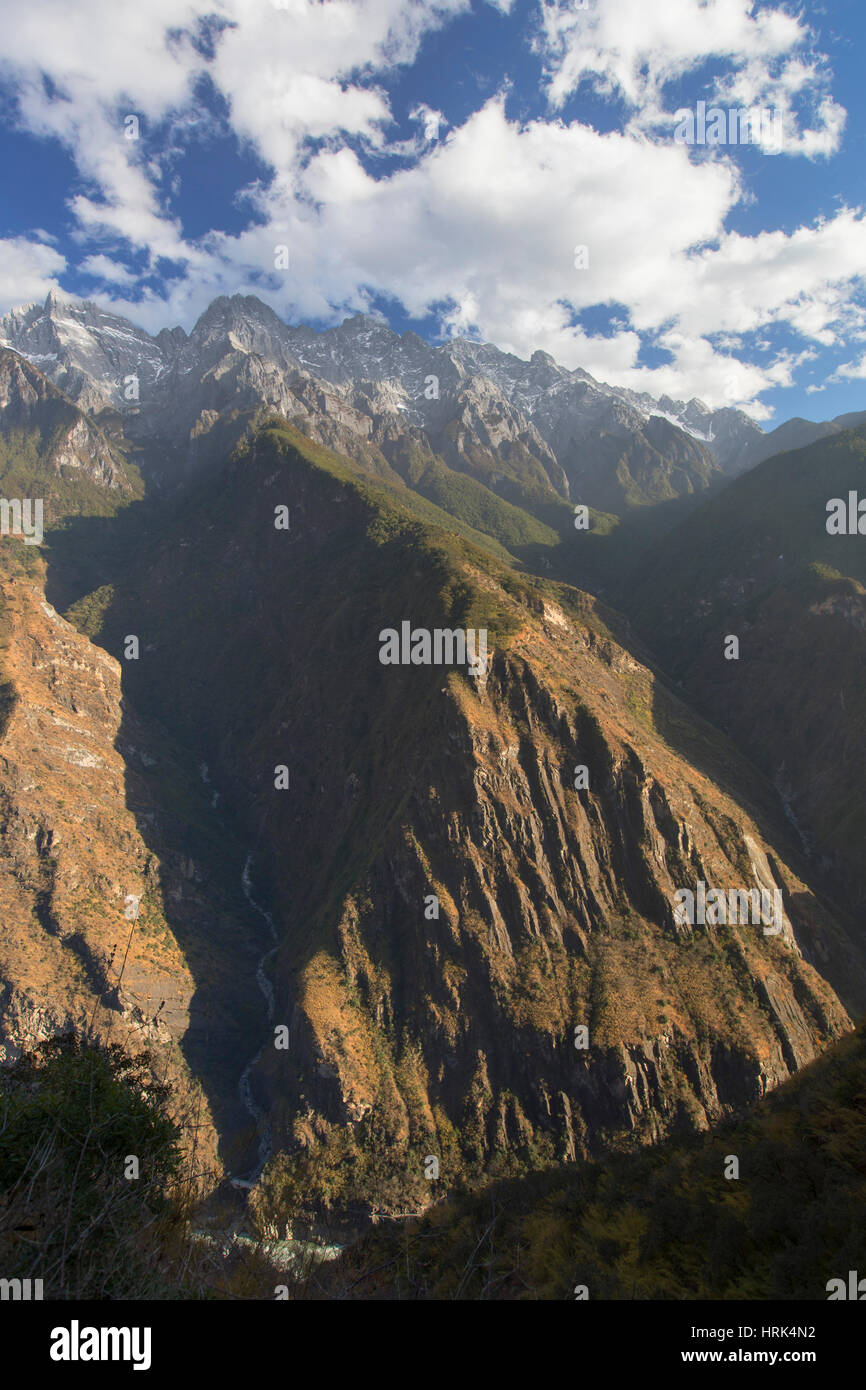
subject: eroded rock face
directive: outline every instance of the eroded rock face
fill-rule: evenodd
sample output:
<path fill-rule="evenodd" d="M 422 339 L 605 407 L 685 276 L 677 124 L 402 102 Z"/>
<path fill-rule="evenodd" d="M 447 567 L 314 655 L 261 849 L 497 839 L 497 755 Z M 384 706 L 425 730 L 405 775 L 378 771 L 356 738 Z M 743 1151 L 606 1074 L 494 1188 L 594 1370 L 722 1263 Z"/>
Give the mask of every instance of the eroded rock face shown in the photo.
<path fill-rule="evenodd" d="M 3 673 L 5 718 L 0 743 L 0 923 L 0 1059 L 11 1059 L 44 1039 L 72 1030 L 122 1043 L 129 1052 L 152 1051 L 156 1075 L 170 1077 L 180 1111 L 198 1111 L 200 1161 L 216 1161 L 216 1123 L 238 1132 L 245 1124 L 236 1093 L 238 1075 L 255 1047 L 256 1023 L 243 1015 L 258 1008 L 254 976 L 258 937 L 237 893 L 200 853 L 195 822 L 209 802 L 164 734 L 123 707 L 120 663 L 82 636 L 46 602 L 39 581 L 8 578 L 2 584 Z M 223 851 L 242 861 L 229 835 Z M 201 991 L 206 979 L 209 987 L 204 1005 Z"/>
<path fill-rule="evenodd" d="M 378 1104 L 390 1109 L 397 1134 L 408 1134 L 418 1107 L 442 1106 L 455 1125 L 471 1122 L 488 1154 L 550 1133 L 563 1157 L 597 1152 L 630 1136 L 651 1141 L 682 1125 L 704 1126 L 777 1085 L 851 1024 L 845 1009 L 811 963 L 833 957 L 841 973 L 853 955 L 850 944 L 747 817 L 645 729 L 637 755 L 637 729 L 624 710 L 617 675 L 573 627 L 553 639 L 532 625 L 507 654 L 497 653 L 483 693 L 456 679 L 443 693 L 445 737 L 430 788 L 410 797 L 406 815 L 341 908 L 333 945 L 302 968 L 292 1030 L 304 1065 L 296 1102 L 315 1131 L 317 1112 L 330 1123 L 352 1123 Z M 785 929 L 772 941 L 755 925 L 682 928 L 670 910 L 676 888 L 700 880 L 721 888 L 760 886 L 769 875 L 785 896 Z M 400 1085 L 406 1054 L 414 1051 L 420 1097 Z M 589 767 L 590 791 L 574 792 L 569 779 L 578 761 Z M 581 694 L 576 703 L 549 679 L 567 674 Z M 588 1027 L 587 1047 L 575 1048 L 576 1026 Z M 273 1095 L 281 1096 L 288 1077 L 274 1075 Z M 650 688 L 650 675 L 638 666 L 636 681 Z M 439 917 L 424 916 L 432 894 Z M 381 1037 L 402 1041 L 381 1051 Z"/>
<path fill-rule="evenodd" d="M 219 760 L 226 795 L 258 838 L 257 868 L 268 885 L 281 940 L 273 965 L 277 1021 L 288 1028 L 289 1047 L 266 1049 L 255 1077 L 268 1096 L 277 1147 L 376 1117 L 395 1141 L 423 1135 L 444 1117 L 481 1159 L 547 1138 L 561 1156 L 653 1139 L 680 1126 L 701 1126 L 777 1084 L 847 1028 L 866 1000 L 862 962 L 843 928 L 802 881 L 795 837 L 769 784 L 715 730 L 697 720 L 620 639 L 595 601 L 563 586 L 533 587 L 457 551 L 447 559 L 419 543 L 414 523 L 379 518 L 367 493 L 306 459 L 302 437 L 288 433 L 284 453 L 257 444 L 229 466 L 185 533 L 186 550 L 167 537 L 149 563 L 147 601 L 166 656 L 139 673 L 152 699 Z M 452 625 L 455 603 L 471 606 L 474 626 L 489 626 L 491 658 L 486 674 L 378 663 L 378 633 L 409 615 L 423 626 Z M 781 932 L 770 938 L 758 924 L 683 927 L 674 917 L 674 894 L 699 882 L 724 889 L 778 888 L 785 908 Z M 193 584 L 199 621 L 193 634 L 168 602 L 183 583 Z M 280 537 L 270 524 L 276 503 L 292 498 L 292 529 Z M 290 788 L 274 793 L 274 765 L 291 768 Z M 577 767 L 587 768 L 586 787 L 574 785 Z M 574 1046 L 579 1027 L 588 1028 L 587 1046 Z M 194 585 L 207 574 L 207 603 Z"/>
<path fill-rule="evenodd" d="M 98 427 L 84 415 L 39 371 L 25 358 L 11 351 L 0 349 L 0 431 L 13 442 L 17 431 L 19 438 L 34 430 L 39 438 L 42 466 L 61 479 L 82 478 L 99 487 L 130 494 L 132 489 L 121 457 Z"/>

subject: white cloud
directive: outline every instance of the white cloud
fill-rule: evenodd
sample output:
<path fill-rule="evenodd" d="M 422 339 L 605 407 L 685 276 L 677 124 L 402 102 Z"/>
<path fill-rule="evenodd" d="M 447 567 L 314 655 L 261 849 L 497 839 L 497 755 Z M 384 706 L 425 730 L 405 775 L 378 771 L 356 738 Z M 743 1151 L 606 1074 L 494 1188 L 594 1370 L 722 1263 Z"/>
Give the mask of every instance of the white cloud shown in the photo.
<path fill-rule="evenodd" d="M 812 342 L 828 346 L 862 326 L 865 314 L 855 295 L 862 292 L 866 255 L 866 222 L 861 212 L 843 208 L 834 216 L 788 234 L 778 231 L 747 237 L 731 233 L 721 238 L 718 246 L 691 257 L 679 290 L 682 300 L 679 317 L 684 326 L 707 332 L 710 319 L 721 329 L 743 334 L 767 325 L 783 323 Z"/>
<path fill-rule="evenodd" d="M 370 75 L 413 60 L 424 34 L 469 7 L 469 0 L 334 0 L 325 5 L 289 0 L 275 12 L 255 0 L 224 0 L 223 7 L 236 23 L 222 35 L 209 73 L 230 105 L 232 126 L 241 136 L 252 141 L 263 158 L 286 176 L 295 170 L 305 139 L 348 133 L 380 146 L 392 114 L 385 94 L 369 84 Z"/>
<path fill-rule="evenodd" d="M 51 289 L 58 288 L 58 278 L 66 267 L 66 259 L 51 246 L 22 237 L 0 239 L 0 313 L 43 299 Z"/>
<path fill-rule="evenodd" d="M 732 108 L 772 112 L 772 122 L 764 122 L 769 138 L 765 143 L 774 153 L 799 154 L 812 158 L 833 155 L 840 146 L 846 120 L 846 110 L 825 90 L 827 75 L 816 62 L 796 57 L 787 59 L 773 71 L 770 64 L 762 60 L 752 60 L 716 84 L 714 99 Z M 781 141 L 774 139 L 776 129 L 781 130 Z"/>
<path fill-rule="evenodd" d="M 138 277 L 127 268 L 101 253 L 88 256 L 80 264 L 78 268 L 81 272 L 120 287 L 129 287 L 137 283 Z"/>
<path fill-rule="evenodd" d="M 229 105 L 233 128 L 239 136 L 252 141 L 262 158 L 287 175 L 295 168 L 303 142 L 310 137 L 333 137 L 344 131 L 380 144 L 390 113 L 386 98 L 365 80 L 369 72 L 412 59 L 425 32 L 468 6 L 469 0 L 334 0 L 326 4 L 287 0 L 270 5 L 261 0 L 151 0 L 119 10 L 114 0 L 81 0 L 75 7 L 49 0 L 6 0 L 4 46 L 0 72 L 14 85 L 22 123 L 30 132 L 59 139 L 73 152 L 80 172 L 99 192 L 74 198 L 71 207 L 85 234 L 108 231 L 165 258 L 196 260 L 183 244 L 178 224 L 165 216 L 154 185 L 160 169 L 143 165 L 139 143 L 124 138 L 124 116 L 138 115 L 145 136 L 149 123 L 191 115 L 195 80 L 206 70 Z M 209 64 L 191 39 L 202 23 L 215 19 L 226 25 Z"/>
<path fill-rule="evenodd" d="M 663 86 L 693 69 L 711 55 L 737 62 L 784 53 L 805 40 L 807 31 L 798 18 L 777 8 L 763 8 L 755 17 L 753 0 L 665 0 L 665 4 L 647 4 L 640 0 L 610 0 L 583 9 L 555 0 L 542 0 L 544 41 L 550 64 L 552 100 L 560 102 L 587 78 L 608 89 L 617 88 L 634 106 L 659 97 Z"/>
<path fill-rule="evenodd" d="M 543 21 L 536 45 L 547 61 L 549 101 L 556 110 L 584 83 L 622 97 L 631 109 L 635 129 L 671 128 L 671 113 L 666 104 L 665 88 L 713 60 L 729 68 L 703 97 L 724 100 L 737 107 L 755 105 L 778 109 L 784 117 L 785 154 L 827 155 L 838 148 L 845 112 L 828 94 L 829 75 L 825 60 L 811 56 L 812 33 L 801 17 L 777 5 L 756 6 L 753 0 L 665 0 L 662 4 L 640 0 L 607 0 L 578 9 L 566 0 L 541 0 Z M 801 128 L 803 119 L 818 122 Z M 797 111 L 798 98 L 805 109 Z"/>
<path fill-rule="evenodd" d="M 833 382 L 844 380 L 866 380 L 866 353 L 858 361 L 854 361 L 843 364 L 836 368 L 829 380 Z"/>
<path fill-rule="evenodd" d="M 585 80 L 625 97 L 632 112 L 625 130 L 608 134 L 555 118 L 510 122 L 500 95 L 450 131 L 443 113 L 421 102 L 410 114 L 420 128 L 409 140 L 389 143 L 391 110 L 381 79 L 391 65 L 413 61 L 424 35 L 469 7 L 469 0 L 272 0 L 157 0 L 119 10 L 113 0 L 80 0 L 74 8 L 47 0 L 6 0 L 7 42 L 1 68 L 13 78 L 26 128 L 64 141 L 88 186 L 70 201 L 85 259 L 79 267 L 114 288 L 95 297 L 153 330 L 180 321 L 187 326 L 219 293 L 258 293 L 287 317 L 329 319 L 369 306 L 372 293 L 391 296 L 417 317 L 436 312 L 445 332 L 471 332 L 527 357 L 536 347 L 611 382 L 678 396 L 701 395 L 711 404 L 755 403 L 762 390 L 789 382 L 802 355 L 762 348 L 760 364 L 741 360 L 747 335 L 786 326 L 808 343 L 830 345 L 865 328 L 858 296 L 866 263 L 866 232 L 861 214 L 846 209 L 814 226 L 747 237 L 726 232 L 726 218 L 745 194 L 737 165 L 723 153 L 700 159 L 659 132 L 668 121 L 665 86 L 715 56 L 724 69 L 713 91 L 736 105 L 779 105 L 786 115 L 786 151 L 812 155 L 832 153 L 841 137 L 845 114 L 827 91 L 827 73 L 801 18 L 774 6 L 757 9 L 747 0 L 605 0 L 585 11 L 546 3 L 540 44 L 547 57 L 554 106 Z M 213 122 L 192 95 L 204 68 L 226 102 L 230 126 L 273 169 L 273 183 L 246 191 L 263 222 L 235 236 L 215 232 L 191 242 L 164 204 L 161 181 L 185 133 Z M 150 288 L 139 298 L 134 275 L 101 251 L 108 239 L 186 268 L 162 298 Z M 29 247 L 31 277 L 14 274 L 16 300 L 41 297 L 65 263 L 49 246 Z M 377 180 L 348 145 L 346 136 L 411 163 Z M 621 306 L 609 335 L 587 334 L 572 324 L 577 314 L 598 305 Z M 225 24 L 209 62 L 190 37 L 207 14 Z M 666 351 L 670 361 L 650 370 L 638 364 L 647 341 Z M 149 126 L 164 119 L 171 130 L 164 150 L 154 151 L 146 139 Z M 145 139 L 125 140 L 123 117 L 139 115 Z M 290 246 L 290 270 L 274 270 L 275 246 Z M 575 245 L 589 247 L 589 268 L 575 268 Z M 310 157 L 311 136 L 323 145 Z"/>
<path fill-rule="evenodd" d="M 724 231 L 725 218 L 740 195 L 739 175 L 730 161 L 690 162 L 685 147 L 560 123 L 507 121 L 502 101 L 495 99 L 411 167 L 376 181 L 350 150 L 323 151 L 310 162 L 302 182 L 317 211 L 297 202 L 284 226 L 293 248 L 293 277 L 279 302 L 301 316 L 319 315 L 328 304 L 354 309 L 367 307 L 360 286 L 377 287 L 420 317 L 444 305 L 443 322 L 448 331 L 476 333 L 524 357 L 540 346 L 568 366 L 580 366 L 611 382 L 681 395 L 701 394 L 712 404 L 753 402 L 760 390 L 789 382 L 796 360 L 788 353 L 766 367 L 738 362 L 732 355 L 748 333 L 785 324 L 811 342 L 831 343 L 863 319 L 850 297 L 866 266 L 866 222 L 850 209 L 810 228 L 745 237 Z M 276 218 L 286 210 L 264 198 L 270 226 L 220 243 L 220 254 L 243 265 L 267 263 Z M 588 336 L 571 325 L 575 312 L 605 303 L 625 305 L 626 327 L 609 337 Z M 670 364 L 649 370 L 636 364 L 643 335 L 673 355 Z M 574 269 L 574 248 L 589 247 L 589 269 Z M 724 350 L 710 343 L 716 334 L 727 335 Z"/>

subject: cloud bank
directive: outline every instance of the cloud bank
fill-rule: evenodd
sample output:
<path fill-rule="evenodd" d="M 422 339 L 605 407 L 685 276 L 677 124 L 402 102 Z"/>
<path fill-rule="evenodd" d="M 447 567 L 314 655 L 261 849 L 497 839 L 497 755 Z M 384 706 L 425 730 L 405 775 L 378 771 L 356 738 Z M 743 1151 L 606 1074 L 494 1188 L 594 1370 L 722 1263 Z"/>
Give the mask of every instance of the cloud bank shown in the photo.
<path fill-rule="evenodd" d="M 7 0 L 1 75 L 22 130 L 59 141 L 75 159 L 81 186 L 68 194 L 66 211 L 77 258 L 36 237 L 0 241 L 1 308 L 40 297 L 72 268 L 93 278 L 93 298 L 151 328 L 193 320 L 217 293 L 258 293 L 286 318 L 333 321 L 385 298 L 420 320 L 433 316 L 443 333 L 469 332 L 525 357 L 538 347 L 611 383 L 761 410 L 760 393 L 787 382 L 815 349 L 862 335 L 866 224 L 859 209 L 838 208 L 831 217 L 744 237 L 727 226 L 745 195 L 740 164 L 731 149 L 696 150 L 673 140 L 674 93 L 692 76 L 697 96 L 736 106 L 774 106 L 784 115 L 783 159 L 832 157 L 843 138 L 845 113 L 832 96 L 830 70 L 801 14 L 744 0 L 611 0 L 589 7 L 540 1 L 530 35 L 542 77 L 543 100 L 530 120 L 508 116 L 508 85 L 453 125 L 443 109 L 419 102 L 410 113 L 415 133 L 399 138 L 386 79 L 419 60 L 426 39 L 469 13 L 470 0 L 220 0 L 210 4 L 161 0 L 122 9 L 107 0 Z M 270 173 L 236 194 L 252 219 L 243 231 L 188 237 L 172 198 L 172 155 L 211 129 L 230 130 Z M 606 132 L 562 112 L 586 89 L 623 112 L 618 129 Z M 603 329 L 581 327 L 581 315 L 602 309 L 608 320 Z M 512 23 L 507 4 L 498 4 L 501 24 Z M 132 115 L 141 138 L 127 138 Z"/>

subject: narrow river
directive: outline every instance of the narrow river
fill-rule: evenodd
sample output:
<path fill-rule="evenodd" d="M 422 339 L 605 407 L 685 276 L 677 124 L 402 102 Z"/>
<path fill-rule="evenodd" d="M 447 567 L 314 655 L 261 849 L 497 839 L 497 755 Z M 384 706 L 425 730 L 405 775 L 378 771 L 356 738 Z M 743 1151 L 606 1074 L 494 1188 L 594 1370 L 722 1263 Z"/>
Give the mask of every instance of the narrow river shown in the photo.
<path fill-rule="evenodd" d="M 268 1115 L 257 1102 L 252 1090 L 251 1075 L 271 1039 L 269 1037 L 250 1061 L 242 1073 L 239 1084 L 239 1094 L 243 1104 L 255 1124 L 259 1137 L 257 1164 L 250 1174 L 231 1178 L 233 1187 L 245 1189 L 251 1188 L 259 1178 L 272 1153 L 272 1133 Z M 275 1013 L 275 998 L 273 985 L 267 973 L 267 964 L 277 950 L 276 943 L 262 955 L 256 968 L 256 979 L 265 1000 L 269 1027 L 273 1024 Z M 277 942 L 277 930 L 271 914 L 259 905 L 254 896 L 251 878 L 252 852 L 248 852 L 241 877 L 243 893 L 248 903 L 266 922 L 272 939 Z"/>

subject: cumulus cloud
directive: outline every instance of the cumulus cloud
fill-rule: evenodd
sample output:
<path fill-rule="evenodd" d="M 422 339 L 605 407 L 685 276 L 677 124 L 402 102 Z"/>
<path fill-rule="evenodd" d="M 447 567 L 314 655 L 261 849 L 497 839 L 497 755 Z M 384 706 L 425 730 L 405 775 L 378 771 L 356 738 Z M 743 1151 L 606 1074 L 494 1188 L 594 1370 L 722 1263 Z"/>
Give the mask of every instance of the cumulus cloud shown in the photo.
<path fill-rule="evenodd" d="M 547 62 L 548 98 L 556 110 L 586 82 L 604 93 L 619 95 L 632 110 L 631 123 L 639 129 L 671 128 L 673 114 L 668 108 L 665 89 L 714 60 L 727 66 L 703 96 L 739 107 L 761 106 L 781 113 L 786 154 L 826 155 L 838 149 L 845 113 L 827 92 L 830 76 L 825 59 L 812 53 L 812 33 L 801 17 L 778 5 L 757 7 L 753 0 L 664 0 L 664 4 L 649 4 L 642 0 L 609 0 L 578 9 L 568 0 L 541 0 L 543 19 L 536 46 Z"/>
<path fill-rule="evenodd" d="M 659 94 L 664 86 L 714 55 L 737 63 L 784 53 L 806 40 L 807 31 L 800 18 L 777 7 L 762 7 L 756 16 L 753 0 L 668 0 L 662 5 L 646 5 L 640 0 L 606 0 L 603 5 L 577 7 L 566 0 L 542 0 L 543 30 L 550 61 L 552 99 L 561 100 L 588 78 L 609 88 L 618 88 L 633 105 Z"/>
<path fill-rule="evenodd" d="M 784 354 L 768 368 L 737 362 L 733 355 L 749 333 L 784 325 L 812 341 L 830 345 L 862 323 L 862 312 L 851 299 L 866 264 L 866 221 L 849 208 L 810 227 L 749 237 L 723 231 L 726 216 L 741 194 L 738 171 L 731 161 L 691 163 L 684 147 L 571 124 L 509 121 L 501 98 L 490 102 L 409 168 L 376 180 L 351 150 L 321 151 L 305 169 L 303 185 L 316 212 L 301 200 L 283 226 L 293 246 L 293 282 L 282 292 L 301 316 L 320 316 L 328 304 L 354 310 L 368 307 L 360 286 L 375 286 L 420 317 L 439 309 L 446 330 L 480 335 L 524 357 L 540 346 L 569 366 L 581 366 L 609 382 L 678 394 L 701 394 L 712 404 L 751 402 L 762 389 L 789 383 L 795 358 Z M 237 239 L 222 239 L 219 254 L 239 265 L 266 264 L 280 206 L 264 198 L 268 224 Z M 590 336 L 573 325 L 580 311 L 601 304 L 624 305 L 626 326 L 608 336 Z M 669 354 L 670 362 L 650 370 L 638 363 L 644 337 Z"/>
<path fill-rule="evenodd" d="M 129 287 L 136 284 L 138 277 L 126 267 L 101 253 L 91 255 L 85 258 L 78 267 L 81 272 L 112 285 L 120 287 Z"/>
<path fill-rule="evenodd" d="M 744 360 L 748 336 L 782 327 L 825 347 L 864 327 L 857 301 L 866 262 L 866 232 L 860 212 L 844 209 L 807 227 L 746 237 L 726 230 L 728 216 L 744 195 L 740 172 L 728 151 L 700 159 L 661 131 L 668 85 L 715 56 L 723 64 L 713 90 L 732 103 L 784 105 L 787 152 L 833 153 L 845 116 L 825 88 L 827 71 L 800 16 L 738 0 L 606 1 L 587 10 L 544 1 L 540 38 L 554 108 L 585 81 L 624 98 L 630 113 L 623 130 L 605 133 L 553 114 L 522 122 L 508 118 L 504 92 L 451 128 L 443 112 L 421 102 L 409 114 L 418 132 L 406 141 L 391 140 L 392 114 L 383 78 L 394 64 L 413 62 L 425 35 L 468 8 L 469 0 L 209 0 L 156 0 L 121 12 L 106 0 L 82 0 L 74 9 L 45 0 L 7 0 L 9 41 L 1 64 L 19 99 L 20 120 L 31 132 L 60 139 L 73 152 L 87 187 L 69 201 L 84 256 L 79 268 L 108 287 L 95 297 L 153 330 L 178 322 L 188 326 L 217 293 L 258 293 L 286 317 L 332 321 L 389 296 L 413 316 L 435 315 L 446 333 L 467 332 L 527 357 L 538 347 L 611 383 L 754 408 L 761 391 L 790 382 L 802 355 L 762 346 L 758 363 Z M 210 122 L 194 95 L 205 71 L 224 102 L 227 122 L 271 170 L 271 180 L 243 191 L 256 220 L 237 236 L 217 231 L 191 241 L 168 209 L 166 187 L 174 145 Z M 32 281 L 16 275 L 17 299 L 39 296 L 65 266 L 50 246 L 30 246 Z M 161 258 L 180 270 L 161 292 L 104 253 L 107 245 L 147 253 L 151 272 Z M 611 321 L 604 334 L 581 329 L 580 314 L 607 305 Z M 358 151 L 402 156 L 385 175 Z M 146 133 L 160 122 L 170 131 L 162 148 L 151 148 Z M 126 116 L 140 120 L 142 140 L 126 139 Z M 660 349 L 661 365 L 643 366 L 642 349 Z M 801 123 L 807 96 L 818 115 L 811 125 Z M 278 268 L 276 248 L 290 247 L 289 269 Z"/>
<path fill-rule="evenodd" d="M 0 312 L 5 313 L 8 309 L 25 305 L 45 297 L 50 290 L 58 288 L 58 278 L 66 267 L 66 258 L 49 245 L 22 237 L 0 239 Z"/>
<path fill-rule="evenodd" d="M 845 363 L 837 367 L 829 380 L 833 382 L 844 380 L 866 380 L 866 353 L 858 360 Z M 815 389 L 825 389 L 821 387 Z"/>
<path fill-rule="evenodd" d="M 225 100 L 233 130 L 285 179 L 291 177 L 307 139 L 351 134 L 380 145 L 391 113 L 385 96 L 366 80 L 370 72 L 412 60 L 425 33 L 468 6 L 469 0 L 335 0 L 323 5 L 304 0 L 186 0 L 154 0 L 119 11 L 112 0 L 85 0 L 73 7 L 46 0 L 6 0 L 4 49 L 0 73 L 13 87 L 21 124 L 34 134 L 60 139 L 74 155 L 80 172 L 98 192 L 75 196 L 70 206 L 85 235 L 113 233 L 159 257 L 201 264 L 182 239 L 178 222 L 165 215 L 156 187 L 161 163 L 144 164 L 138 140 L 128 140 L 127 118 L 134 116 L 143 135 L 150 122 L 190 120 L 197 80 L 206 72 Z"/>

